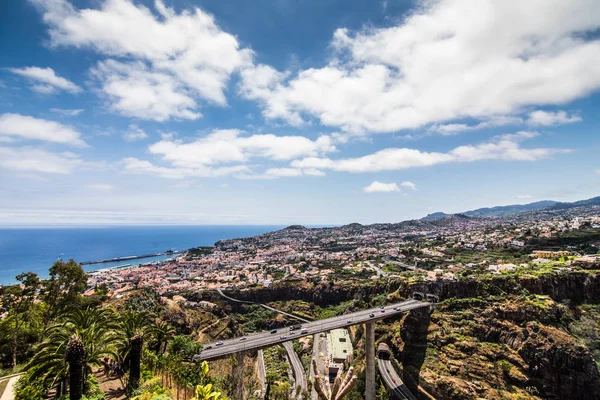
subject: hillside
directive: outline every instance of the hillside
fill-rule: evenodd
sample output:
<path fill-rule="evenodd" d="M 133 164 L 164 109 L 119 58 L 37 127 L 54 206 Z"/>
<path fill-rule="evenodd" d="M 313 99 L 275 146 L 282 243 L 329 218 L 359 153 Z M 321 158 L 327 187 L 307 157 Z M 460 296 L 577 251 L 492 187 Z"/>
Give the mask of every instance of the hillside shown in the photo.
<path fill-rule="evenodd" d="M 600 202 L 600 197 L 593 199 L 580 201 L 573 203 L 560 203 L 556 201 L 548 200 L 541 201 L 520 205 L 518 204 L 503 206 L 488 207 L 467 211 L 460 213 L 470 217 L 501 217 L 550 208 L 561 206 L 564 208 L 568 208 L 599 203 L 587 203 L 593 200 Z M 443 212 L 435 212 L 423 217 L 422 220 L 430 221 L 440 219 L 450 215 Z"/>

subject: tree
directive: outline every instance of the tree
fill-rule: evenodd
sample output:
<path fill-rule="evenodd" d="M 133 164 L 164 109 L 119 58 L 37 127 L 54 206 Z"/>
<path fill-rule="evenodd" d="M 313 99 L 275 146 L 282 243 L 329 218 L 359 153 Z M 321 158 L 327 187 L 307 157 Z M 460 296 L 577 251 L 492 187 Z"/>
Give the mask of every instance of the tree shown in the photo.
<path fill-rule="evenodd" d="M 14 372 L 17 365 L 17 355 L 20 332 L 23 326 L 28 320 L 33 308 L 33 303 L 35 298 L 36 292 L 39 287 L 39 279 L 36 273 L 29 272 L 17 275 L 16 279 L 22 284 L 8 287 L 4 297 L 4 307 L 9 309 L 9 318 L 13 319 L 12 340 L 12 367 Z"/>
<path fill-rule="evenodd" d="M 69 378 L 70 400 L 79 400 L 82 398 L 84 387 L 84 374 L 83 372 L 86 353 L 84 344 L 76 334 L 73 334 L 70 339 L 66 347 L 65 358 L 69 366 Z"/>
<path fill-rule="evenodd" d="M 201 352 L 203 347 L 201 343 L 194 341 L 190 336 L 184 335 L 179 335 L 174 337 L 169 347 L 169 354 L 180 355 L 184 359 L 189 361 L 193 359 L 193 357 Z"/>
<path fill-rule="evenodd" d="M 80 265 L 71 259 L 67 262 L 59 261 L 55 262 L 49 270 L 50 277 L 46 284 L 43 294 L 43 299 L 48 306 L 44 321 L 45 327 L 54 318 L 61 313 L 79 304 L 80 300 L 80 293 L 86 288 L 87 282 L 87 276 Z"/>
<path fill-rule="evenodd" d="M 79 310 L 60 316 L 62 322 L 51 325 L 44 332 L 44 341 L 37 346 L 35 354 L 25 368 L 30 372 L 31 379 L 40 379 L 46 388 L 57 387 L 57 395 L 66 392 L 66 384 L 67 378 L 71 377 L 71 366 L 74 353 L 68 355 L 69 349 L 74 350 L 70 345 L 74 337 L 78 339 L 83 347 L 82 376 L 82 382 L 85 383 L 93 368 L 103 366 L 103 358 L 108 357 L 117 358 L 116 350 L 119 338 L 115 330 L 116 325 L 110 315 L 104 310 L 91 309 Z M 83 387 L 83 394 L 89 388 Z"/>
<path fill-rule="evenodd" d="M 163 354 L 166 350 L 168 342 L 172 340 L 175 334 L 175 330 L 168 322 L 164 321 L 158 321 L 152 329 L 151 327 L 151 333 L 155 346 L 155 350 L 157 354 Z"/>
<path fill-rule="evenodd" d="M 150 314 L 146 312 L 139 312 L 127 311 L 120 318 L 121 329 L 123 334 L 122 340 L 120 348 L 121 358 L 123 365 L 129 365 L 129 377 L 128 390 L 132 391 L 138 388 L 141 368 L 141 357 L 145 337 L 151 333 L 152 327 L 151 323 L 152 319 Z"/>

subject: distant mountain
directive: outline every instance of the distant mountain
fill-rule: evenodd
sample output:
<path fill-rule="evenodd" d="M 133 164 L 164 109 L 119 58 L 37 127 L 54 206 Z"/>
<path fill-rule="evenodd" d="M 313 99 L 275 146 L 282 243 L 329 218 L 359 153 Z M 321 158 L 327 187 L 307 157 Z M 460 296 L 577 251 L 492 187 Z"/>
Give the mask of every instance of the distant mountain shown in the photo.
<path fill-rule="evenodd" d="M 573 203 L 559 203 L 555 201 L 546 200 L 520 205 L 512 205 L 483 208 L 459 213 L 465 216 L 472 217 L 500 217 L 544 209 L 561 204 L 575 204 Z M 433 221 L 444 218 L 452 214 L 448 214 L 441 212 L 436 212 L 428 215 L 421 219 L 427 221 Z"/>
<path fill-rule="evenodd" d="M 443 212 L 436 212 L 434 213 L 428 214 L 428 215 L 422 218 L 421 219 L 421 220 L 428 221 L 433 221 L 441 219 L 450 215 L 452 214 L 447 214 Z"/>
<path fill-rule="evenodd" d="M 472 217 L 499 217 L 517 214 L 524 212 L 534 211 L 547 208 L 555 205 L 559 202 L 546 200 L 522 205 L 517 205 L 499 206 L 488 208 L 482 208 L 462 213 Z"/>
<path fill-rule="evenodd" d="M 568 203 L 556 203 L 547 209 L 551 210 L 555 210 L 568 209 L 577 207 L 586 206 L 600 205 L 600 196 L 589 199 Z"/>

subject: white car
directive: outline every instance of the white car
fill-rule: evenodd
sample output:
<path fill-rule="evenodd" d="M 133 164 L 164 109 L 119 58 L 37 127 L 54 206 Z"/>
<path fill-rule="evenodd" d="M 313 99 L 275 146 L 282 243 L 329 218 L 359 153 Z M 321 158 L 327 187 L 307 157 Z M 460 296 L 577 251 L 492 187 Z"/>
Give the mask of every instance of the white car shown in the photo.
<path fill-rule="evenodd" d="M 287 339 L 287 336 L 286 335 L 282 335 L 281 337 L 280 335 L 280 339 Z"/>
<path fill-rule="evenodd" d="M 216 343 L 216 346 L 220 346 L 224 344 L 222 343 L 224 342 L 220 341 Z"/>
<path fill-rule="evenodd" d="M 245 337 L 242 337 L 238 340 L 243 341 L 247 340 L 247 337 L 243 336 Z"/>

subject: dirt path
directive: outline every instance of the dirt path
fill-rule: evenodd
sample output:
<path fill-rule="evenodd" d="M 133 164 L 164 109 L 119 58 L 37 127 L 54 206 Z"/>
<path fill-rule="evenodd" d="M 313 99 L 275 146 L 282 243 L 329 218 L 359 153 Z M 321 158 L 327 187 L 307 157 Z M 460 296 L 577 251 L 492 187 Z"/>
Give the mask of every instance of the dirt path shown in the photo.
<path fill-rule="evenodd" d="M 113 376 L 107 376 L 101 371 L 99 371 L 95 374 L 98 381 L 100 388 L 105 395 L 106 400 L 122 400 L 126 398 L 126 393 L 122 386 L 121 381 L 117 377 Z M 5 400 L 3 397 L 1 400 Z"/>
<path fill-rule="evenodd" d="M 15 376 L 11 378 L 10 378 L 4 391 L 1 396 L 0 400 L 13 400 L 14 398 L 14 387 L 20 376 Z"/>

